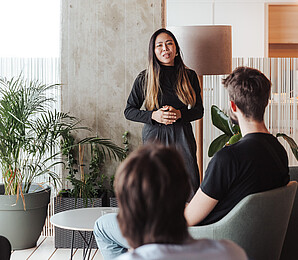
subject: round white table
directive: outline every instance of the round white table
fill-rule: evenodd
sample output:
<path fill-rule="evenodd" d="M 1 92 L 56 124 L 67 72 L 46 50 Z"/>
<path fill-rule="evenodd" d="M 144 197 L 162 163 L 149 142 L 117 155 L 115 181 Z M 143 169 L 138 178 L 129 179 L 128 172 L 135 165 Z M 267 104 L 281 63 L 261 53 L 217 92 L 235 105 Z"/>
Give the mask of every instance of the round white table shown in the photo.
<path fill-rule="evenodd" d="M 91 236 L 88 242 L 85 236 L 86 235 L 86 231 L 93 231 L 94 226 L 96 220 L 101 216 L 105 214 L 118 212 L 118 208 L 112 207 L 96 207 L 92 208 L 83 208 L 64 211 L 56 214 L 52 216 L 50 220 L 53 225 L 57 227 L 65 229 L 72 230 L 71 247 L 71 260 L 73 255 L 74 231 L 78 231 L 82 238 L 84 242 L 83 259 L 86 259 L 87 255 L 89 260 L 91 251 L 91 246 L 93 239 L 93 232 L 91 234 Z M 85 247 L 86 244 L 86 249 Z"/>

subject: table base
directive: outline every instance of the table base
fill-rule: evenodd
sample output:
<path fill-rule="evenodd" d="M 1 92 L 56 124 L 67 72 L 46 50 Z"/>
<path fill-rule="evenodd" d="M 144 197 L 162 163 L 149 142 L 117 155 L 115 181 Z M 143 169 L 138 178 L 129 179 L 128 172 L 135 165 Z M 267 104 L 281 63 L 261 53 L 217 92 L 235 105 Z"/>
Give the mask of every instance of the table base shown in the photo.
<path fill-rule="evenodd" d="M 91 251 L 91 245 L 93 241 L 93 233 L 92 231 L 91 235 L 89 239 L 86 239 L 86 232 L 84 232 L 78 231 L 78 232 L 83 240 L 84 244 L 83 251 L 83 260 L 88 259 L 88 260 L 90 259 Z M 75 230 L 72 231 L 71 248 L 71 257 L 70 259 L 72 260 L 73 254 L 73 248 L 75 237 Z M 88 254 L 88 258 L 86 258 L 87 256 Z"/>

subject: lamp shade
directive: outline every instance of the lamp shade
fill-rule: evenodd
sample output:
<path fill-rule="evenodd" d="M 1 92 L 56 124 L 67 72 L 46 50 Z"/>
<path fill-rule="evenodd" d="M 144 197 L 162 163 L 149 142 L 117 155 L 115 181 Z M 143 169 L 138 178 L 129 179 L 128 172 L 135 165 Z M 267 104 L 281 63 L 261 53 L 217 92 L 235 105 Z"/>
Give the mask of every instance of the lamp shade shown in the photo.
<path fill-rule="evenodd" d="M 195 70 L 198 75 L 218 75 L 229 74 L 232 69 L 232 49 L 231 26 L 223 25 L 208 25 L 204 26 L 183 26 L 167 27 L 176 37 L 181 50 L 182 51 L 184 63 L 190 68 Z"/>

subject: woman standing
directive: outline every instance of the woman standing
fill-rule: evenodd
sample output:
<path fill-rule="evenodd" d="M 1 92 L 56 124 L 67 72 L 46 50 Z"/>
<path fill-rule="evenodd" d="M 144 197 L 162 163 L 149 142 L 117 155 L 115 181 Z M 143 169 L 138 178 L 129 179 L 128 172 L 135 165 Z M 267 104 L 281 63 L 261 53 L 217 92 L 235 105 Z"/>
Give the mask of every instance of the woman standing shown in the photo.
<path fill-rule="evenodd" d="M 179 45 L 174 35 L 169 31 L 165 29 L 158 29 L 152 36 L 149 43 L 149 65 L 147 69 L 139 73 L 133 85 L 124 113 L 126 118 L 133 121 L 145 123 L 142 134 L 143 143 L 150 142 L 158 142 L 167 145 L 174 145 L 180 151 L 182 155 L 189 174 L 192 186 L 192 196 L 199 186 L 199 173 L 196 156 L 196 143 L 190 122 L 202 118 L 203 114 L 203 107 L 200 92 L 200 85 L 196 73 L 192 70 L 187 68 L 182 60 Z M 145 110 L 141 109 L 144 103 Z"/>

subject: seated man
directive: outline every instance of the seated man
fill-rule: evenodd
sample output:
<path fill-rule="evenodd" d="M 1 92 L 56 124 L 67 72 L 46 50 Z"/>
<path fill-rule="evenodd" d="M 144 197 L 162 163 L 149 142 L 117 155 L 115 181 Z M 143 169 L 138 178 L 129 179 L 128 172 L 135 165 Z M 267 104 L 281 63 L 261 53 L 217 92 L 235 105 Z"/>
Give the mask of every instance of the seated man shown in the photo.
<path fill-rule="evenodd" d="M 118 257 L 119 260 L 132 259 L 144 259 L 177 260 L 185 259 L 190 260 L 207 259 L 236 260 L 247 259 L 245 252 L 233 242 L 225 240 L 215 241 L 207 239 L 195 240 L 190 237 L 184 215 L 185 204 L 190 192 L 190 183 L 182 159 L 175 149 L 154 144 L 146 146 L 131 154 L 119 168 L 116 175 L 115 188 L 120 210 L 118 216 L 111 214 L 105 215 L 98 219 L 94 228 L 94 232 L 98 246 L 105 260 L 114 258 L 127 251 L 128 244 L 133 250 Z M 124 239 L 120 233 L 121 229 Z"/>
<path fill-rule="evenodd" d="M 239 67 L 232 72 L 223 82 L 229 93 L 230 105 L 230 117 L 233 123 L 239 124 L 243 138 L 238 142 L 232 145 L 225 147 L 215 154 L 209 164 L 205 173 L 204 179 L 199 189 L 185 210 L 185 216 L 189 225 L 204 225 L 216 222 L 226 215 L 239 201 L 248 195 L 255 193 L 277 188 L 286 185 L 289 181 L 288 157 L 286 151 L 276 138 L 270 134 L 265 125 L 264 120 L 265 109 L 268 103 L 271 87 L 271 83 L 264 74 L 255 69 L 244 67 Z"/>

